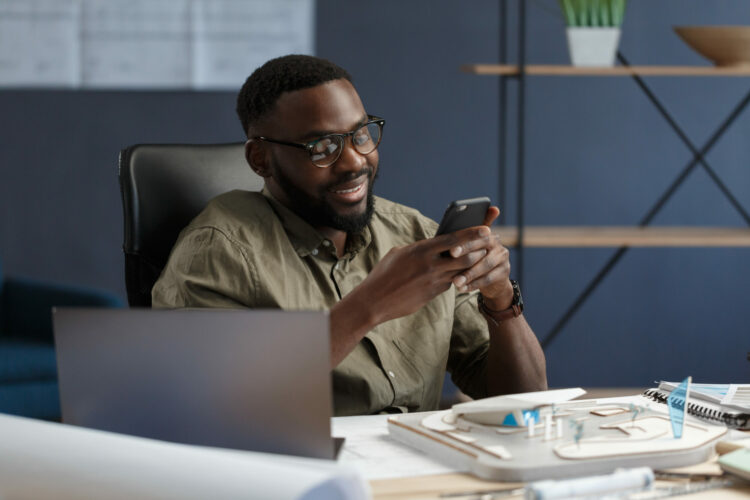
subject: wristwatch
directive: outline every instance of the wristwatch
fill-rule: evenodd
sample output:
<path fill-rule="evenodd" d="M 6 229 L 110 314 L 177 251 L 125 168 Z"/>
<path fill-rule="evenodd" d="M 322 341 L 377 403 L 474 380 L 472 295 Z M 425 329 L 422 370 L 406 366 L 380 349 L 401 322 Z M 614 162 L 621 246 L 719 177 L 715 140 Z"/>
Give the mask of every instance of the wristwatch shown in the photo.
<path fill-rule="evenodd" d="M 517 317 L 523 312 L 524 306 L 519 285 L 517 281 L 511 279 L 510 281 L 513 291 L 513 296 L 511 304 L 508 308 L 500 311 L 491 309 L 487 306 L 481 293 L 478 296 L 478 308 L 481 313 L 497 327 L 502 321 Z"/>

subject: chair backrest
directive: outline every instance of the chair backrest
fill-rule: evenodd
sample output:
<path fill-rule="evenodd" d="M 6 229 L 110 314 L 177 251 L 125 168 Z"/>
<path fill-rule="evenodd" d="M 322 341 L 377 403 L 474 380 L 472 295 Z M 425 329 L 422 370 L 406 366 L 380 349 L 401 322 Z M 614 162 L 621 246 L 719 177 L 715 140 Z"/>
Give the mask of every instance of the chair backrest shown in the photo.
<path fill-rule="evenodd" d="M 5 304 L 4 287 L 5 279 L 3 273 L 2 260 L 0 257 L 0 337 L 2 337 L 5 327 L 6 322 L 5 319 Z"/>
<path fill-rule="evenodd" d="M 170 144 L 138 144 L 120 151 L 119 174 L 124 216 L 124 244 L 126 289 L 131 307 L 151 307 L 151 289 L 165 266 L 171 250 L 180 232 L 215 196 L 234 189 L 257 191 L 263 187 L 263 179 L 252 171 L 245 160 L 243 143 L 204 145 Z"/>

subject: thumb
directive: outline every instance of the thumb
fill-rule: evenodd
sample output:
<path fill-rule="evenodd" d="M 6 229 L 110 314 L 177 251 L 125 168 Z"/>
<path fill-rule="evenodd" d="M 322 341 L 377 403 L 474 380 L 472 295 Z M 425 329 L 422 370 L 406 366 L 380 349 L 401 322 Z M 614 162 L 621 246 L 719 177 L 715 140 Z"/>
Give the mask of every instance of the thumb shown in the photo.
<path fill-rule="evenodd" d="M 498 216 L 499 216 L 500 212 L 499 208 L 495 206 L 491 206 L 487 210 L 483 224 L 489 227 Z"/>

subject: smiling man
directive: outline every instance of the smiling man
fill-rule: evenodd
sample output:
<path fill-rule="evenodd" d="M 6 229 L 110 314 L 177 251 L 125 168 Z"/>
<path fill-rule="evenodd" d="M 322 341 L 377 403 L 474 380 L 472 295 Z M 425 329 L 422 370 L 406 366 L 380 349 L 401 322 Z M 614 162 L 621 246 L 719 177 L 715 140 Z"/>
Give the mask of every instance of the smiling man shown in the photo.
<path fill-rule="evenodd" d="M 347 72 L 329 61 L 309 56 L 288 56 L 268 61 L 248 78 L 238 96 L 237 111 L 248 139 L 245 150 L 248 165 L 266 181 L 261 193 L 234 191 L 215 198 L 181 234 L 164 271 L 152 292 L 154 307 L 237 307 L 329 310 L 335 414 L 344 415 L 437 409 L 446 368 L 461 390 L 474 397 L 547 389 L 544 355 L 534 334 L 524 319 L 518 285 L 509 279 L 509 253 L 488 228 L 499 212 L 496 207 L 489 208 L 484 225 L 433 238 L 438 225 L 415 210 L 372 195 L 379 164 L 378 148 L 386 120 L 367 114 Z M 284 352 L 274 354 L 283 364 Z"/>

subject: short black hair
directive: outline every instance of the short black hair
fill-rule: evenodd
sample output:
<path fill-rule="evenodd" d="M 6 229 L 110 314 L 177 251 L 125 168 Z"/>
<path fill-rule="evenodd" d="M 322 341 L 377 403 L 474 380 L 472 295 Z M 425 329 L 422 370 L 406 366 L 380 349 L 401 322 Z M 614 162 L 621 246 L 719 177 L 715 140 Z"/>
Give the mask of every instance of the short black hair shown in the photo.
<path fill-rule="evenodd" d="M 270 60 L 257 69 L 247 78 L 238 95 L 236 110 L 244 131 L 247 135 L 250 126 L 262 118 L 272 109 L 279 98 L 283 93 L 312 87 L 337 79 L 345 79 L 351 82 L 351 76 L 347 71 L 328 60 L 308 55 L 288 55 Z"/>

